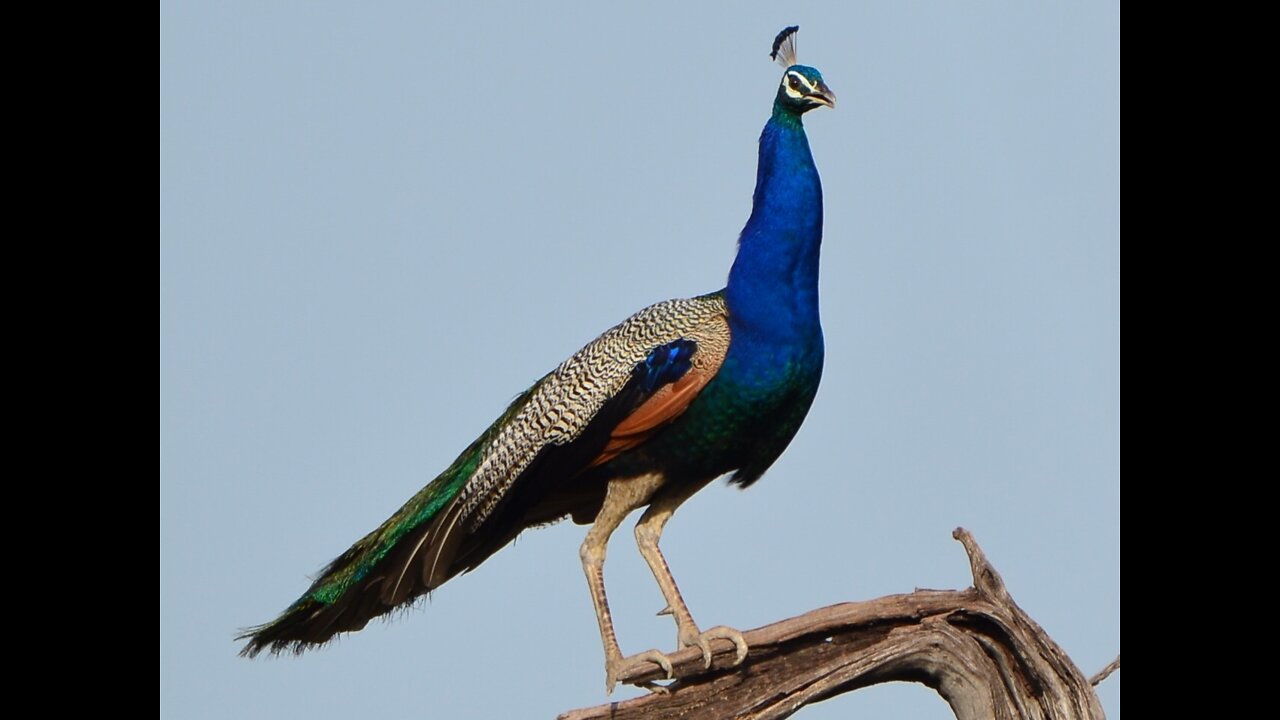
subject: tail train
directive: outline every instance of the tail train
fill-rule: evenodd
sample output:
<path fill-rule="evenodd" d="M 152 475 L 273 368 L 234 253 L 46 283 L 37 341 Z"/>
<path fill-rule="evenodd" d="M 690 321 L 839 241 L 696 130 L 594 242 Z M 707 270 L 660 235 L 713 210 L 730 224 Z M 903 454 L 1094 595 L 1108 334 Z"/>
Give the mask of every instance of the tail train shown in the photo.
<path fill-rule="evenodd" d="M 440 521 L 475 470 L 485 450 L 503 425 L 522 408 L 537 385 L 516 399 L 504 414 L 445 470 L 375 530 L 364 537 L 327 565 L 307 591 L 277 618 L 265 624 L 248 628 L 235 639 L 248 641 L 239 654 L 251 658 L 266 650 L 273 654 L 288 650 L 298 654 L 309 648 L 325 644 L 338 633 L 361 630 L 370 620 L 388 613 L 396 607 L 430 591 L 469 567 L 454 562 L 461 533 L 441 533 Z M 425 552 L 440 560 L 430 573 L 413 573 L 414 562 L 420 562 Z"/>

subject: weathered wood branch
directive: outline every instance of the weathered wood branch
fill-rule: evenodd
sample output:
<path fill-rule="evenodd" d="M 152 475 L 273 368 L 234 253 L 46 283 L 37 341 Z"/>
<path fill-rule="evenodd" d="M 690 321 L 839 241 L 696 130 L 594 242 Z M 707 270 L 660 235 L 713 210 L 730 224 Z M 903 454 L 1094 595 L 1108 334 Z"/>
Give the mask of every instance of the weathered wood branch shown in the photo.
<path fill-rule="evenodd" d="M 1120 668 L 1120 657 L 1118 654 L 1116 658 L 1100 671 L 1090 678 L 1089 681 L 1092 686 L 1097 686 L 1114 672 Z"/>
<path fill-rule="evenodd" d="M 716 640 L 712 667 L 705 670 L 699 650 L 690 647 L 671 655 L 675 680 L 663 691 L 630 700 L 571 711 L 561 716 L 562 720 L 687 718 L 786 718 L 804 705 L 867 686 L 892 681 L 918 682 L 935 690 L 946 700 L 959 720 L 1020 719 L 1101 719 L 1105 715 L 1090 683 L 1069 658 L 1014 601 L 972 536 L 961 527 L 953 533 L 968 553 L 975 586 L 961 591 L 918 590 L 913 593 L 827 607 L 743 633 L 751 651 L 741 666 L 732 667 L 732 643 Z M 622 677 L 623 682 L 640 685 L 663 679 L 657 667 Z"/>

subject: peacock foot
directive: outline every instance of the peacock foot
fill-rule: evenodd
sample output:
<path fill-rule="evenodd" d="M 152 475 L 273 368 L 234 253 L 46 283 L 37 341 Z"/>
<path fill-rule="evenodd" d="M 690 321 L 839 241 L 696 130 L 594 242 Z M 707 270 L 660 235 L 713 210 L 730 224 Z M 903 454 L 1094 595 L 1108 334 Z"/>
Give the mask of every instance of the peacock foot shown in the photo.
<path fill-rule="evenodd" d="M 678 639 L 681 647 L 696 647 L 701 650 L 705 669 L 709 669 L 712 663 L 713 653 L 711 646 L 711 641 L 717 639 L 723 639 L 731 641 L 735 648 L 735 658 L 732 666 L 740 665 L 747 656 L 748 646 L 741 632 L 733 628 L 723 625 L 713 627 L 705 631 L 699 631 L 695 624 L 679 628 Z"/>
<path fill-rule="evenodd" d="M 656 650 L 650 650 L 626 657 L 615 656 L 606 659 L 606 693 L 610 695 L 621 677 L 630 673 L 648 668 L 642 666 L 650 664 L 658 665 L 664 672 L 667 679 L 671 679 L 673 675 L 673 666 L 666 655 Z M 662 687 L 651 683 L 640 683 L 640 685 L 652 690 Z"/>

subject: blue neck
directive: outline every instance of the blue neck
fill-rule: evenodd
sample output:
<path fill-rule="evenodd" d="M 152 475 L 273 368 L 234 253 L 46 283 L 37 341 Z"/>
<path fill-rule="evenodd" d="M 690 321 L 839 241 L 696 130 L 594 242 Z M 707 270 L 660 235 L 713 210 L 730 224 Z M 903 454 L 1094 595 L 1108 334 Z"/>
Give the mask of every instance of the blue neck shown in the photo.
<path fill-rule="evenodd" d="M 775 105 L 774 114 L 765 126 L 760 139 L 757 181 L 751 214 L 740 236 L 738 253 L 731 270 L 725 294 L 735 343 L 745 336 L 768 342 L 802 342 L 820 336 L 818 301 L 819 255 L 822 231 L 822 197 L 820 181 L 799 116 Z"/>

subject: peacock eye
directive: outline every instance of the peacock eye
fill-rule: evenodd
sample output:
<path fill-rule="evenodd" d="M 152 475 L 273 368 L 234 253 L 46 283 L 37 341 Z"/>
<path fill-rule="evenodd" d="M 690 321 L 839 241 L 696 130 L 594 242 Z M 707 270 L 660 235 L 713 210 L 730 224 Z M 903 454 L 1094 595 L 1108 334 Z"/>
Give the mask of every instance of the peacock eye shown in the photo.
<path fill-rule="evenodd" d="M 793 76 L 789 76 L 789 84 L 792 89 L 799 90 L 801 89 L 801 84 L 798 79 Z"/>

